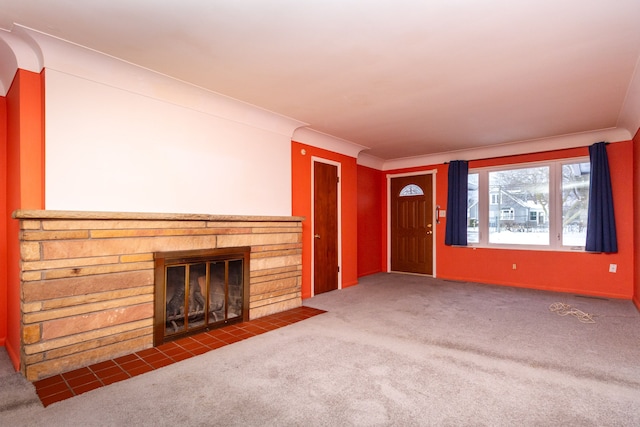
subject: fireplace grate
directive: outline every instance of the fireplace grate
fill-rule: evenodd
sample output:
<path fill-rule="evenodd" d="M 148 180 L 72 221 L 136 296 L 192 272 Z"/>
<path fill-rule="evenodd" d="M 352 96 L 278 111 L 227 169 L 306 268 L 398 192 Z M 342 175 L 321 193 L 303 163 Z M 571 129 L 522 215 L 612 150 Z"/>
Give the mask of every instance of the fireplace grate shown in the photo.
<path fill-rule="evenodd" d="M 230 324 L 248 320 L 249 279 L 249 247 L 193 251 L 169 252 L 154 253 L 156 286 L 154 330 L 154 345 L 158 345 L 178 338 Z"/>

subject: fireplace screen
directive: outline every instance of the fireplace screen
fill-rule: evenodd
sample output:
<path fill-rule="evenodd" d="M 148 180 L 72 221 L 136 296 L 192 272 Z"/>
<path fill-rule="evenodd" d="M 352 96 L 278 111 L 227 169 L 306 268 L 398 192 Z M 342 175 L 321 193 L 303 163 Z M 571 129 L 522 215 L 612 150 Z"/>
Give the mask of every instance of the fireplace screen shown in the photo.
<path fill-rule="evenodd" d="M 248 272 L 249 248 L 234 248 L 222 250 L 187 252 L 161 253 L 155 254 L 156 266 L 156 309 L 154 333 L 154 341 L 156 345 L 179 337 L 248 319 Z"/>

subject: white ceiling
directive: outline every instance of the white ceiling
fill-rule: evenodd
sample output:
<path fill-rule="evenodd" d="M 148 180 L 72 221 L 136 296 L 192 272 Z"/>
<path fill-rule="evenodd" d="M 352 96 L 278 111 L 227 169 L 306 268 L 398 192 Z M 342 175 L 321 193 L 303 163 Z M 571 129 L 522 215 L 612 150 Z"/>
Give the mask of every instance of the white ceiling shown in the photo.
<path fill-rule="evenodd" d="M 366 152 L 382 159 L 402 158 L 619 127 L 626 98 L 640 53 L 640 0 L 360 0 L 0 0 L 0 27 L 9 30 L 15 23 L 56 36 L 309 124 L 312 129 L 371 148 Z"/>

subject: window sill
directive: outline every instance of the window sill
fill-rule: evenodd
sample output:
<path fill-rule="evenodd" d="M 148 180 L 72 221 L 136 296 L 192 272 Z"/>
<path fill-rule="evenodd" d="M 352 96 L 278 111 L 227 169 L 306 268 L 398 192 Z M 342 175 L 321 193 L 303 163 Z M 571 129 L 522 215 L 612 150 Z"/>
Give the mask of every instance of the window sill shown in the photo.
<path fill-rule="evenodd" d="M 466 246 L 455 246 L 458 247 L 463 247 L 477 249 L 488 249 L 511 250 L 533 251 L 552 252 L 560 252 L 583 253 L 590 253 L 586 252 L 584 247 L 559 247 L 542 246 L 520 245 L 509 245 L 505 244 L 499 245 L 489 245 L 469 244 Z"/>

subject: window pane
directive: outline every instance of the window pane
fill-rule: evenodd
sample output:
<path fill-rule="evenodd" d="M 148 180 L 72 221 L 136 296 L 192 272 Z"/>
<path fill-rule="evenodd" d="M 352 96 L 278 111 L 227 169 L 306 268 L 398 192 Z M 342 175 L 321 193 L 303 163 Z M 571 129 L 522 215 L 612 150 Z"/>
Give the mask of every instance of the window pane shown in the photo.
<path fill-rule="evenodd" d="M 489 207 L 489 242 L 500 244 L 549 245 L 548 213 L 549 205 L 549 166 L 543 167 L 536 167 L 489 172 L 489 198 L 492 202 Z"/>
<path fill-rule="evenodd" d="M 410 184 L 406 186 L 400 191 L 399 197 L 411 196 L 420 195 L 424 195 L 423 191 L 418 185 L 414 184 Z"/>
<path fill-rule="evenodd" d="M 479 243 L 479 195 L 478 190 L 479 178 L 479 174 L 468 174 L 468 194 L 467 217 L 467 237 L 468 243 Z"/>
<path fill-rule="evenodd" d="M 562 242 L 564 246 L 585 246 L 586 240 L 586 229 L 588 213 L 589 186 L 590 174 L 590 164 L 588 163 L 580 163 L 566 164 L 562 166 Z"/>

